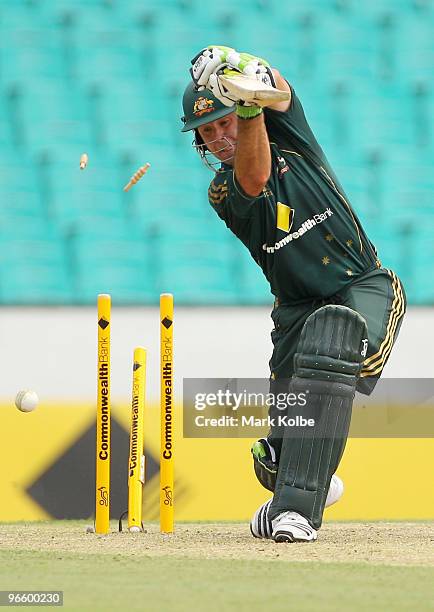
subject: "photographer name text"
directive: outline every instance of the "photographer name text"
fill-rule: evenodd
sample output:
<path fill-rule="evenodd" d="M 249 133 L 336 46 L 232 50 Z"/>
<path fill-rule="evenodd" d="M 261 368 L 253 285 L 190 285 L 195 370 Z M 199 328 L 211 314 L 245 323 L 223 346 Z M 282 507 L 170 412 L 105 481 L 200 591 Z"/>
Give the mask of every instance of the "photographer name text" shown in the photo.
<path fill-rule="evenodd" d="M 276 417 L 269 416 L 262 418 L 251 416 L 244 416 L 238 417 L 225 415 L 217 418 L 206 417 L 203 415 L 197 415 L 194 420 L 196 427 L 214 427 L 218 428 L 223 427 L 276 427 L 315 427 L 315 420 L 312 418 L 306 418 L 300 415 L 293 417 L 289 417 L 286 415 L 280 415 Z"/>

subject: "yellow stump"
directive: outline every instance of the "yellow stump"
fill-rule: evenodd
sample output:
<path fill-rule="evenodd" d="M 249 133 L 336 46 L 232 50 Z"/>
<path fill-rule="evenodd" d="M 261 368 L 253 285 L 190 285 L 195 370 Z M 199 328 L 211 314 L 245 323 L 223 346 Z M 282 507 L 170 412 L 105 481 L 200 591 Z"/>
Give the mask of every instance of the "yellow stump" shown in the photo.
<path fill-rule="evenodd" d="M 98 351 L 97 374 L 97 410 L 96 433 L 96 496 L 95 529 L 96 533 L 105 534 L 109 532 L 110 506 L 110 423 L 111 418 L 110 403 L 110 330 L 111 300 L 110 295 L 100 294 L 97 301 L 98 317 Z"/>
<path fill-rule="evenodd" d="M 160 532 L 165 533 L 172 533 L 174 529 L 174 474 L 173 459 L 174 455 L 173 440 L 173 322 L 173 296 L 169 294 L 161 294 L 160 299 L 160 393 L 161 429 L 160 464 Z"/>
<path fill-rule="evenodd" d="M 141 530 L 142 518 L 142 494 L 145 481 L 144 431 L 145 386 L 146 374 L 146 350 L 142 347 L 136 347 L 134 351 L 132 392 L 131 426 L 130 433 L 129 475 L 128 482 L 128 527 L 130 531 L 134 531 Z"/>

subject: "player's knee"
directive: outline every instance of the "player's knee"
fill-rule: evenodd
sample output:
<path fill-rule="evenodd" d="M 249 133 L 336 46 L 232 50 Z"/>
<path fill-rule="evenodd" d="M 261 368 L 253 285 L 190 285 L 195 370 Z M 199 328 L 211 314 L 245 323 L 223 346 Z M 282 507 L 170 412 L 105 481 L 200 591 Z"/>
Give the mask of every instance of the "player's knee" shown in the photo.
<path fill-rule="evenodd" d="M 317 380 L 346 385 L 352 388 L 356 385 L 366 353 L 368 332 L 366 323 L 363 317 L 355 311 L 347 307 L 338 305 L 328 305 L 319 309 L 309 316 L 304 325 L 294 360 L 296 378 Z"/>

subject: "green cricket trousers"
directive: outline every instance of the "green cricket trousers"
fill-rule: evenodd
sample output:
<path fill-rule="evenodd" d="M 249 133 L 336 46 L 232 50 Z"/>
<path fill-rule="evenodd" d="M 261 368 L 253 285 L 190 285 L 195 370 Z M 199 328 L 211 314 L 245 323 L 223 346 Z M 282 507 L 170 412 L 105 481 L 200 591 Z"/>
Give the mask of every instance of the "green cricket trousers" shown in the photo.
<path fill-rule="evenodd" d="M 394 272 L 380 267 L 357 278 L 338 293 L 328 298 L 293 305 L 281 303 L 277 300 L 271 315 L 274 323 L 274 328 L 271 335 L 274 347 L 270 362 L 271 378 L 270 391 L 276 393 L 287 391 L 288 381 L 294 373 L 294 358 L 302 329 L 307 318 L 317 309 L 328 304 L 338 304 L 346 306 L 358 312 L 366 321 L 368 329 L 368 346 L 360 377 L 357 384 L 357 391 L 369 395 L 373 390 L 389 357 L 398 334 L 406 307 L 406 298 L 401 282 Z"/>

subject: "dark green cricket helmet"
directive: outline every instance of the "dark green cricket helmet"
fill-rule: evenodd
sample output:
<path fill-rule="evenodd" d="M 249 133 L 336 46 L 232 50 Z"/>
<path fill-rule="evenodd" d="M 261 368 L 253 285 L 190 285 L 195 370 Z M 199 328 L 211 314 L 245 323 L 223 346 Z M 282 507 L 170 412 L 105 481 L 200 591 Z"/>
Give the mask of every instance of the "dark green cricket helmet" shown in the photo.
<path fill-rule="evenodd" d="M 222 104 L 209 90 L 205 89 L 198 91 L 194 83 L 191 81 L 185 90 L 183 98 L 183 107 L 184 115 L 182 119 L 184 126 L 181 131 L 186 132 L 195 129 L 204 124 L 223 117 L 234 112 L 234 106 L 228 107 Z"/>

